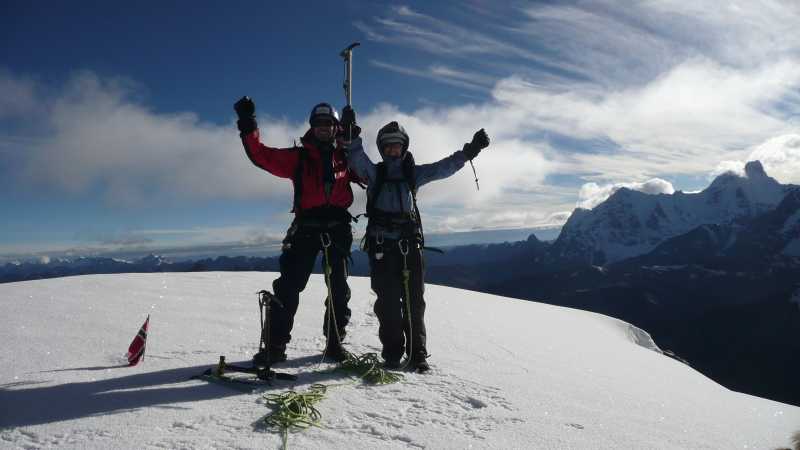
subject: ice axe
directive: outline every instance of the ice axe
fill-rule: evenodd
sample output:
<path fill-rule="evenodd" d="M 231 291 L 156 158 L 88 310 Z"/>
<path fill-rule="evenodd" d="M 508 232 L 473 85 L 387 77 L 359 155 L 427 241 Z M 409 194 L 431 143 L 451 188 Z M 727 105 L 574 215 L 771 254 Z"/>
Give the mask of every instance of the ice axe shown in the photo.
<path fill-rule="evenodd" d="M 340 56 L 344 59 L 345 78 L 343 84 L 346 100 L 346 105 L 351 107 L 352 101 L 352 54 L 354 48 L 361 44 L 358 42 L 354 42 L 340 52 Z M 347 132 L 348 141 L 352 141 L 352 124 L 349 124 Z"/>

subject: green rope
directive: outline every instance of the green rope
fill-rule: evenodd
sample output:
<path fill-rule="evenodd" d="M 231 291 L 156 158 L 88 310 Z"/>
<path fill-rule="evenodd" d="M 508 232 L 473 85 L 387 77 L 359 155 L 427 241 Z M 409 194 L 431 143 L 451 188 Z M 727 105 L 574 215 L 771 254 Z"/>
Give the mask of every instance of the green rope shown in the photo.
<path fill-rule="evenodd" d="M 331 283 L 332 268 L 329 261 L 329 255 L 328 248 L 332 245 L 332 241 L 328 233 L 322 233 L 320 236 L 324 254 L 324 268 L 325 282 L 327 287 L 328 295 L 326 299 L 326 310 L 327 318 L 325 334 L 326 334 L 326 341 L 332 338 L 330 328 L 333 325 L 337 344 L 341 345 L 341 339 L 336 321 L 333 300 L 333 295 Z M 320 364 L 324 361 L 328 346 L 326 346 L 321 359 Z M 325 238 L 327 235 L 327 242 Z"/>
<path fill-rule="evenodd" d="M 373 384 L 388 384 L 395 383 L 403 379 L 402 374 L 390 372 L 383 369 L 381 361 L 376 353 L 368 353 L 358 356 L 346 351 L 346 358 L 340 365 L 340 369 L 354 374 L 366 382 Z"/>
<path fill-rule="evenodd" d="M 405 240 L 406 244 L 406 248 L 404 253 L 402 244 L 403 240 L 397 242 L 403 258 L 403 267 L 402 274 L 405 297 L 403 301 L 405 306 L 406 311 L 405 313 L 408 324 L 408 336 L 407 351 L 408 357 L 402 368 L 407 369 L 412 361 L 413 353 L 413 331 L 411 311 L 411 294 L 409 285 L 410 277 L 410 271 L 407 264 L 407 255 L 409 251 L 409 245 L 408 240 Z"/>
<path fill-rule="evenodd" d="M 288 449 L 288 431 L 293 430 L 300 430 L 315 426 L 321 426 L 321 413 L 316 409 L 315 404 L 321 401 L 325 396 L 328 386 L 321 384 L 314 384 L 305 392 L 300 393 L 290 390 L 281 394 L 264 394 L 263 397 L 268 407 L 273 407 L 273 411 L 262 419 L 263 423 L 270 428 L 276 428 L 281 432 L 283 449 Z M 364 381 L 373 384 L 389 384 L 397 382 L 403 379 L 403 375 L 386 371 L 381 366 L 381 361 L 376 353 L 368 353 L 358 356 L 346 351 L 346 358 L 338 368 L 356 375 Z"/>
<path fill-rule="evenodd" d="M 324 398 L 327 387 L 321 384 L 312 384 L 308 391 L 301 393 L 291 390 L 281 394 L 267 394 L 263 395 L 267 405 L 274 408 L 273 412 L 263 418 L 263 422 L 268 427 L 277 428 L 282 432 L 283 448 L 287 449 L 288 435 L 289 429 L 304 429 L 314 426 L 320 426 L 321 414 L 314 405 Z"/>

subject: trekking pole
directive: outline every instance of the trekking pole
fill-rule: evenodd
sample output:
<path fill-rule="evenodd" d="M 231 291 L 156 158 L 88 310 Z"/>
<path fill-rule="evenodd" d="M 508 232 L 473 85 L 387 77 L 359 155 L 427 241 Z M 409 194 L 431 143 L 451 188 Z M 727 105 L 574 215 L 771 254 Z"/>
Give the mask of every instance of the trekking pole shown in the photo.
<path fill-rule="evenodd" d="M 479 190 L 479 186 L 478 179 L 475 167 L 471 158 L 469 161 L 472 168 L 475 179 L 474 181 L 475 181 L 478 192 Z"/>
<path fill-rule="evenodd" d="M 343 83 L 343 87 L 345 92 L 346 106 L 351 106 L 352 102 L 352 54 L 354 48 L 361 44 L 358 42 L 354 42 L 340 52 L 340 56 L 344 59 L 345 78 Z M 352 124 L 350 124 L 347 131 L 348 142 L 352 140 Z"/>

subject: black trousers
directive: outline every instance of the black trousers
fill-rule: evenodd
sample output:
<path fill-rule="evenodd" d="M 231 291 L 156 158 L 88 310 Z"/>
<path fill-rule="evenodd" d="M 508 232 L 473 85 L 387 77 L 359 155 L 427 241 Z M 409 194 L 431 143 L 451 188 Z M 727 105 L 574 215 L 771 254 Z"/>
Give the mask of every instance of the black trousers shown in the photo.
<path fill-rule="evenodd" d="M 424 260 L 422 252 L 414 239 L 399 241 L 408 244 L 405 264 L 409 271 L 408 290 L 408 298 L 403 278 L 404 258 L 397 240 L 386 240 L 380 247 L 373 238 L 368 242 L 371 277 L 371 286 L 377 297 L 374 307 L 374 311 L 379 320 L 379 337 L 383 347 L 382 355 L 385 360 L 399 360 L 405 352 L 412 356 L 419 353 L 427 354 L 426 343 L 426 330 L 424 322 L 425 306 L 424 295 Z M 379 260 L 378 256 L 382 250 L 383 255 Z"/>
<path fill-rule="evenodd" d="M 280 257 L 280 277 L 273 282 L 273 290 L 282 305 L 273 305 L 270 317 L 270 347 L 284 348 L 291 338 L 295 315 L 299 304 L 299 293 L 303 291 L 313 270 L 317 256 L 322 253 L 322 269 L 324 274 L 325 262 L 323 244 L 323 238 L 330 237 L 331 244 L 327 249 L 332 272 L 330 276 L 330 286 L 336 327 L 327 328 L 329 315 L 327 295 L 325 299 L 325 312 L 323 324 L 323 334 L 330 330 L 329 339 L 337 335 L 342 340 L 351 315 L 348 305 L 351 293 L 347 283 L 348 271 L 347 263 L 353 238 L 350 224 L 342 224 L 332 228 L 309 227 L 301 225 L 291 227 L 284 242 L 284 249 Z"/>

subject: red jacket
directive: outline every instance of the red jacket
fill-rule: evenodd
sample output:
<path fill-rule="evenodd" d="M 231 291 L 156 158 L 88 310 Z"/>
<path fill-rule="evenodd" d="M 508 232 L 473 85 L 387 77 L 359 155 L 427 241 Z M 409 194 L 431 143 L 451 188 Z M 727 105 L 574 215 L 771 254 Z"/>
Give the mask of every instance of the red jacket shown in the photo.
<path fill-rule="evenodd" d="M 359 180 L 349 169 L 343 147 L 335 147 L 332 159 L 333 171 L 335 180 L 329 198 L 326 198 L 323 179 L 322 158 L 319 150 L 314 144 L 310 129 L 301 140 L 306 155 L 303 168 L 299 206 L 294 212 L 299 215 L 308 210 L 319 207 L 330 206 L 346 209 L 353 203 L 353 192 L 350 186 L 350 182 Z M 274 148 L 266 146 L 260 142 L 259 130 L 255 129 L 252 133 L 242 136 L 243 145 L 248 156 L 255 165 L 279 177 L 291 179 L 297 185 L 295 180 L 301 147 L 281 148 Z"/>

